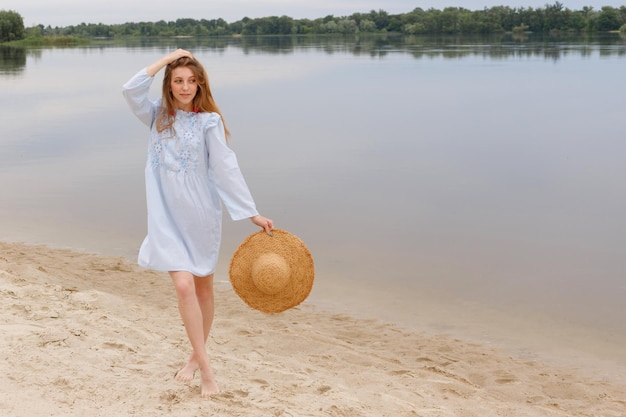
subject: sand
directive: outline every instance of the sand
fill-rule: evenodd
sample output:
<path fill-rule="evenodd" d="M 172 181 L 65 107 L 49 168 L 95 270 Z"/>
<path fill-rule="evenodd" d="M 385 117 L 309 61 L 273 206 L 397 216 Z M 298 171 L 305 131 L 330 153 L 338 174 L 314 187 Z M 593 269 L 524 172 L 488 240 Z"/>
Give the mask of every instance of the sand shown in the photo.
<path fill-rule="evenodd" d="M 167 274 L 146 271 L 122 258 L 12 243 L 0 243 L 0 352 L 0 416 L 201 416 L 423 416 L 478 417 L 501 416 L 626 416 L 626 387 L 614 380 L 593 377 L 578 370 L 514 357 L 487 345 L 456 339 L 446 334 L 426 335 L 376 320 L 366 320 L 322 310 L 308 301 L 280 315 L 267 315 L 250 309 L 235 295 L 228 282 L 216 281 L 217 312 L 208 348 L 222 393 L 208 399 L 200 399 L 198 378 L 186 385 L 172 379 L 190 351 L 178 312 L 174 293 Z"/>

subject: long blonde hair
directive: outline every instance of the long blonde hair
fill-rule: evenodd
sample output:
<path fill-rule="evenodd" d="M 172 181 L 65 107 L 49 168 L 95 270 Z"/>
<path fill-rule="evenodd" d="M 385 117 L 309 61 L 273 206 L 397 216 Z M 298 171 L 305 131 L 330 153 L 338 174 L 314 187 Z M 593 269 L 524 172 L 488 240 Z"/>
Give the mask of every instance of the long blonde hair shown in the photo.
<path fill-rule="evenodd" d="M 213 112 L 218 113 L 221 117 L 227 139 L 231 135 L 226 126 L 224 119 L 215 101 L 211 92 L 206 71 L 200 62 L 193 58 L 187 57 L 181 57 L 166 66 L 164 74 L 162 89 L 163 104 L 156 121 L 156 128 L 159 133 L 172 128 L 174 123 L 176 110 L 174 98 L 171 89 L 172 72 L 175 68 L 182 67 L 187 67 L 193 72 L 197 82 L 197 91 L 193 101 L 193 107 L 195 112 Z"/>

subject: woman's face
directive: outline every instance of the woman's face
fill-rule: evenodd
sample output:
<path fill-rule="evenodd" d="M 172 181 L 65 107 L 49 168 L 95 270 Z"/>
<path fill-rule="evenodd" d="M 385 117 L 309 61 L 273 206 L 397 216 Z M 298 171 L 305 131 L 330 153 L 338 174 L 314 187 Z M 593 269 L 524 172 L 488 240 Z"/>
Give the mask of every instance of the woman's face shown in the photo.
<path fill-rule="evenodd" d="M 196 77 L 191 69 L 187 67 L 178 67 L 172 70 L 170 88 L 177 108 L 189 112 L 193 110 L 193 100 L 196 94 L 198 86 Z"/>

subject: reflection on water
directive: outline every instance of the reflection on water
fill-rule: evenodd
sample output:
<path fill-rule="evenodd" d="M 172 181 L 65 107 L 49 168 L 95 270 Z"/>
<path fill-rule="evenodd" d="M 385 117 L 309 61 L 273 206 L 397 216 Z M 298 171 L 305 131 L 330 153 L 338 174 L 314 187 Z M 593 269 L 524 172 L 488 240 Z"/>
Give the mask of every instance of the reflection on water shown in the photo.
<path fill-rule="evenodd" d="M 15 72 L 0 72 L 0 108 L 5 119 L 0 144 L 0 238 L 41 242 L 133 256 L 145 232 L 143 173 L 146 130 L 128 113 L 119 88 L 134 72 L 175 47 L 189 48 L 208 66 L 214 91 L 234 135 L 232 142 L 261 211 L 303 238 L 315 255 L 318 280 L 312 297 L 346 303 L 353 294 L 373 302 L 361 307 L 366 313 L 376 305 L 386 309 L 381 316 L 416 324 L 438 320 L 426 309 L 442 300 L 441 315 L 474 302 L 501 311 L 563 319 L 625 338 L 626 334 L 624 266 L 626 192 L 624 183 L 626 144 L 622 139 L 623 93 L 615 88 L 623 84 L 624 40 L 614 36 L 513 38 L 510 34 L 487 38 L 425 37 L 363 37 L 356 39 L 283 37 L 152 40 L 13 53 Z M 228 255 L 251 229 L 250 224 L 226 222 L 220 276 L 224 277 Z M 463 313 L 452 318 L 459 327 L 465 318 Z"/>
<path fill-rule="evenodd" d="M 383 58 L 389 54 L 407 53 L 417 59 L 439 57 L 456 59 L 471 55 L 479 55 L 494 59 L 504 59 L 514 57 L 539 57 L 555 60 L 574 52 L 585 56 L 598 52 L 601 56 L 626 55 L 626 35 L 613 33 L 591 34 L 517 34 L 508 33 L 491 35 L 443 35 L 437 36 L 427 35 L 417 36 L 385 35 L 337 36 L 292 36 L 177 38 L 164 39 L 158 38 L 141 38 L 119 41 L 95 41 L 88 49 L 104 49 L 114 47 L 151 49 L 166 52 L 177 47 L 194 50 L 199 48 L 225 52 L 228 48 L 240 49 L 246 54 L 289 54 L 299 50 L 311 50 L 328 54 L 350 54 L 356 56 L 369 56 L 373 58 Z M 41 56 L 41 50 L 9 46 L 0 46 L 0 74 L 20 73 L 26 65 L 26 56 Z"/>
<path fill-rule="evenodd" d="M 448 58 L 460 58 L 470 55 L 483 55 L 490 58 L 508 58 L 518 56 L 526 57 L 535 56 L 556 60 L 567 54 L 575 52 L 585 55 L 598 52 L 602 55 L 616 55 L 623 56 L 626 52 L 626 37 L 619 34 L 508 34 L 477 36 L 458 36 L 446 35 L 434 36 L 364 35 L 353 38 L 344 36 L 311 37 L 303 36 L 228 37 L 159 40 L 141 39 L 124 43 L 128 47 L 153 47 L 168 50 L 174 47 L 181 47 L 193 50 L 199 48 L 222 50 L 229 48 L 239 48 L 246 53 L 277 54 L 288 54 L 297 50 L 308 49 L 327 54 L 349 54 L 357 56 L 370 56 L 374 58 L 381 58 L 394 53 L 408 53 L 417 59 L 441 56 Z"/>
<path fill-rule="evenodd" d="M 9 47 L 5 46 L 0 46 L 0 76 L 12 75 L 21 73 L 24 69 L 26 65 L 26 50 L 22 48 Z"/>

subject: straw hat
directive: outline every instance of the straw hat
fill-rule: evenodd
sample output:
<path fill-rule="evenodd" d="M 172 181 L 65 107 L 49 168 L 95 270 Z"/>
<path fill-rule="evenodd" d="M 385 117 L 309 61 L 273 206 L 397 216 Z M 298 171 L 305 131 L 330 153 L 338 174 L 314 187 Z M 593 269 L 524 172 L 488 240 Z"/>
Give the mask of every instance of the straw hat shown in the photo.
<path fill-rule="evenodd" d="M 230 263 L 229 274 L 232 285 L 236 293 L 248 306 L 266 313 L 278 313 L 298 305 L 307 298 L 312 288 L 314 277 L 314 266 L 312 257 L 308 249 L 300 239 L 286 231 L 278 229 L 274 229 L 271 236 L 262 230 L 248 236 L 234 253 Z"/>

